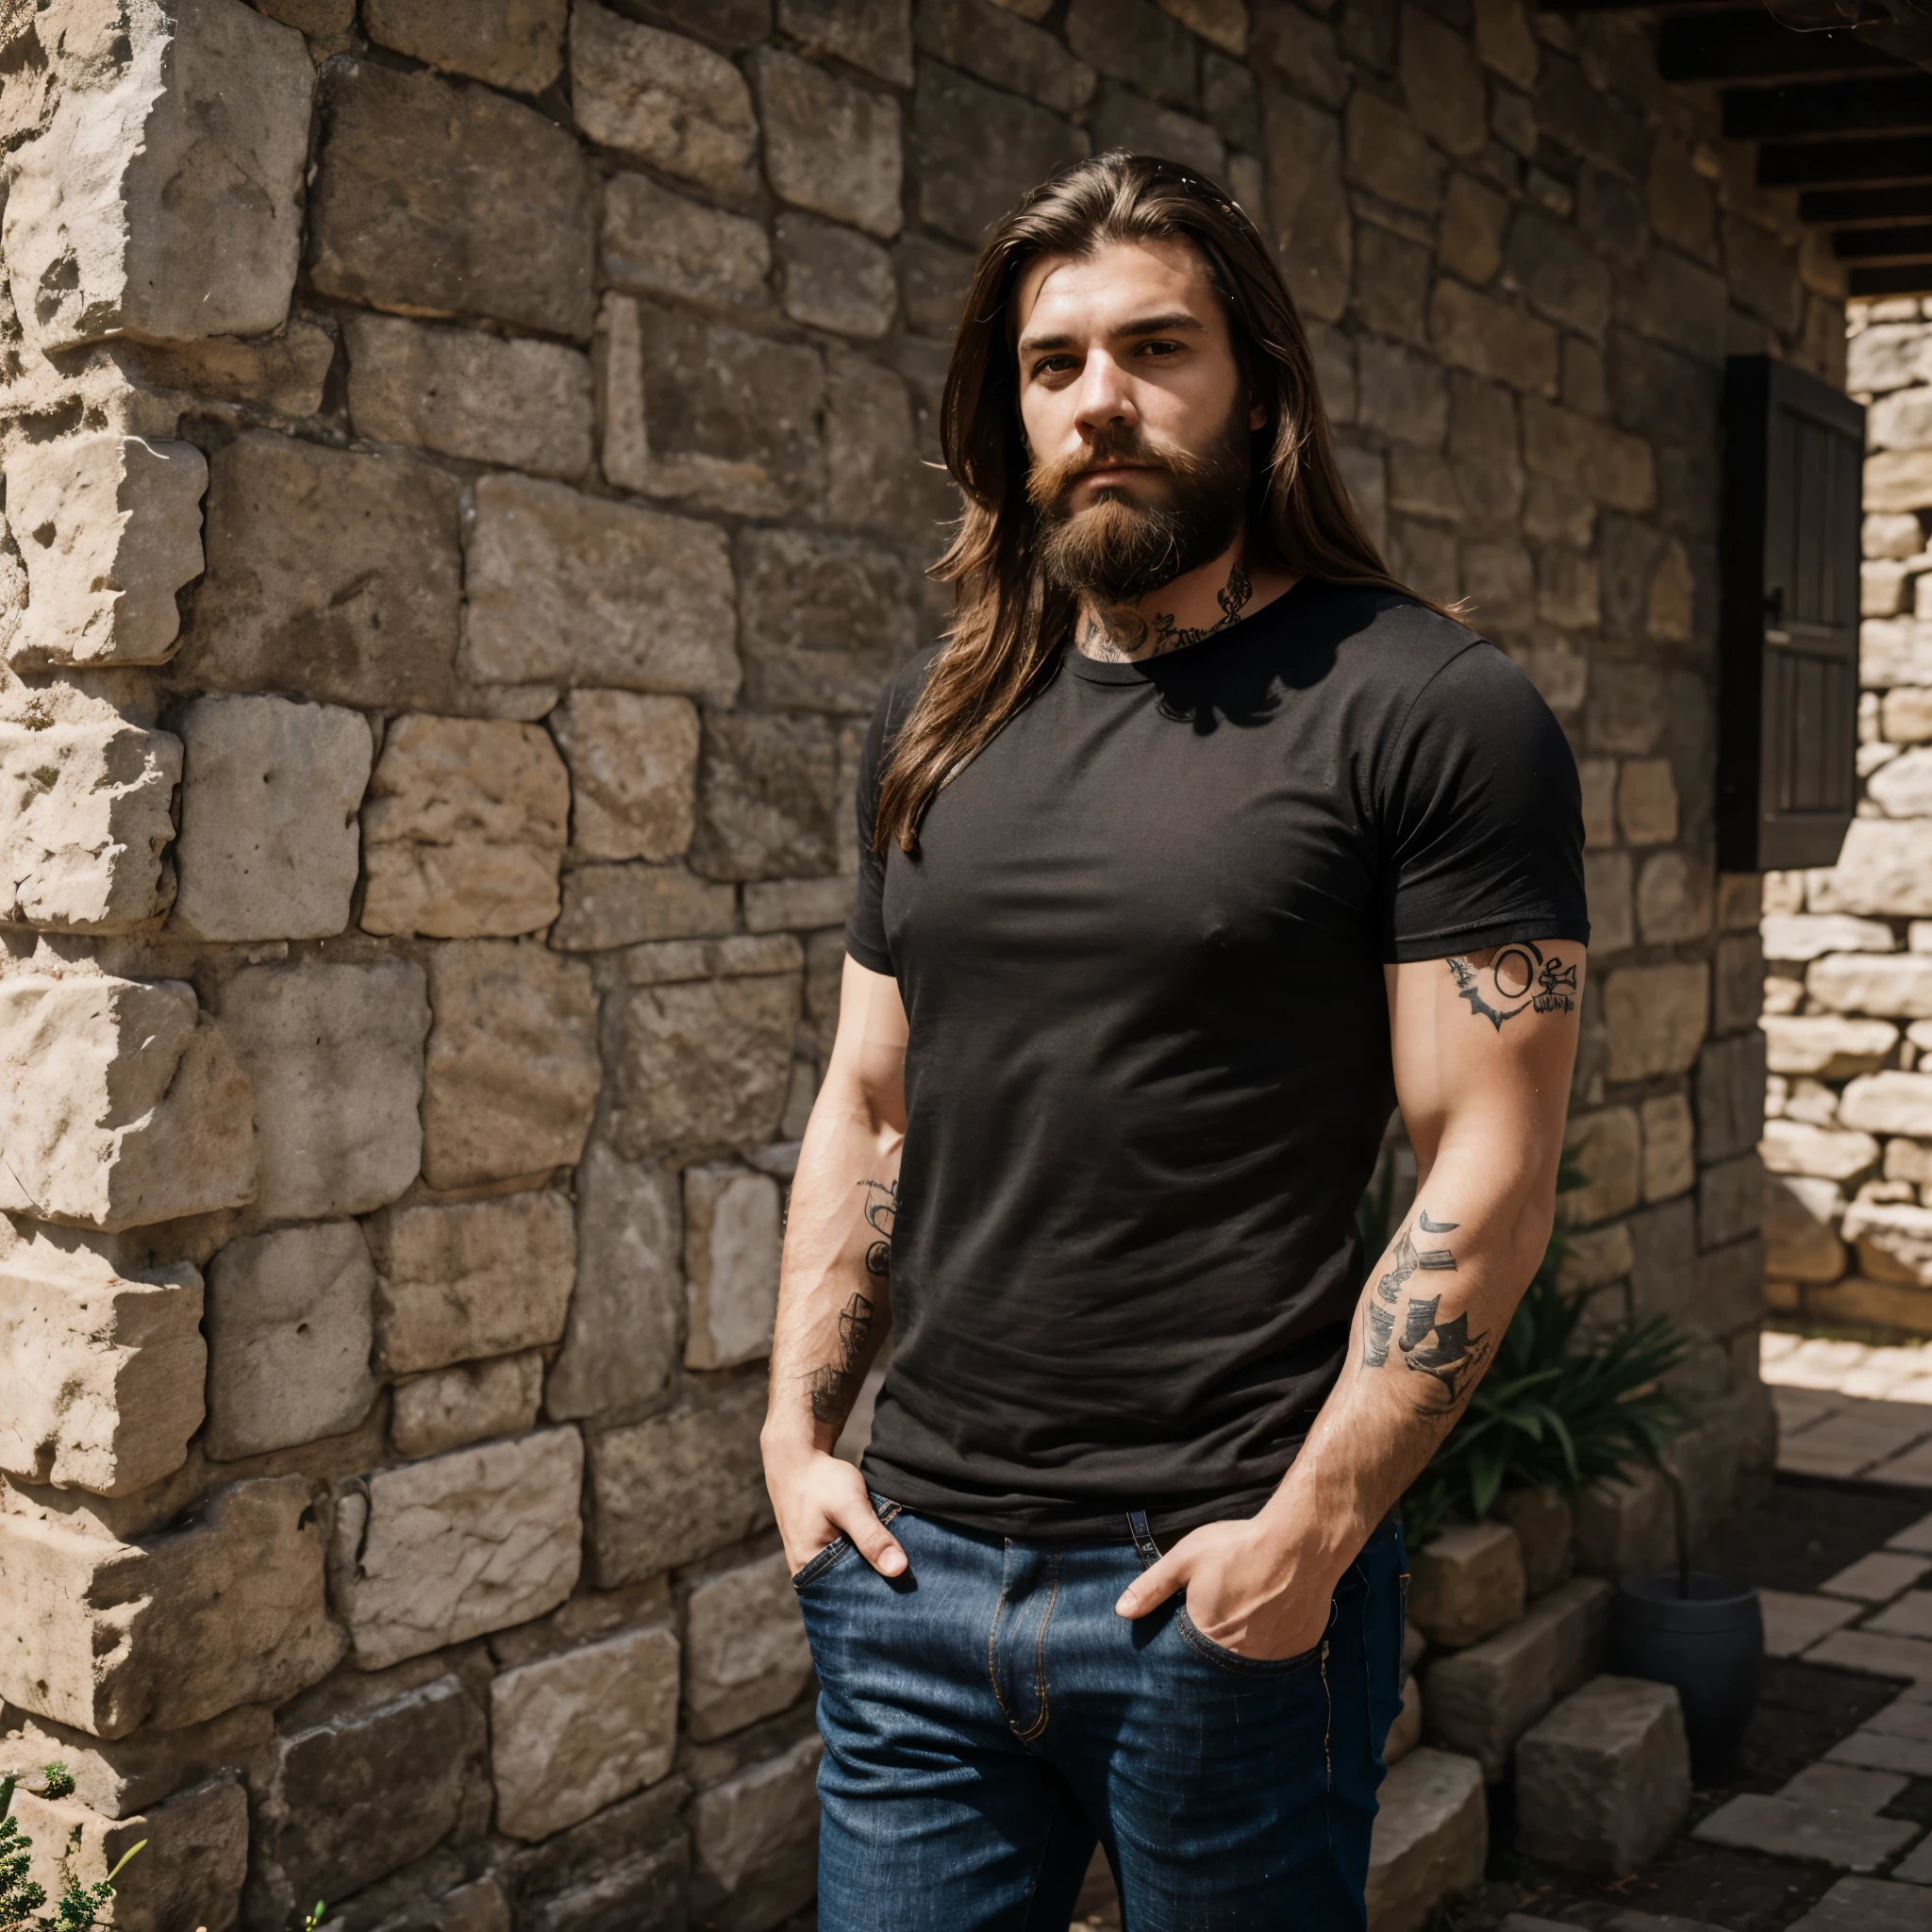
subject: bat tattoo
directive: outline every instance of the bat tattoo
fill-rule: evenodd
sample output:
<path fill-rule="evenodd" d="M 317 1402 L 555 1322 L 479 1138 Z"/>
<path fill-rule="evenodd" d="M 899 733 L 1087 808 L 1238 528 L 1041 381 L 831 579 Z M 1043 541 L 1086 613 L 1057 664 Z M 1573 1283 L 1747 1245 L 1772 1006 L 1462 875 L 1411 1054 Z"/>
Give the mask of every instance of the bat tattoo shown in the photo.
<path fill-rule="evenodd" d="M 1535 942 L 1523 941 L 1500 946 L 1486 968 L 1477 969 L 1467 958 L 1453 955 L 1445 961 L 1455 979 L 1458 996 L 1468 1003 L 1474 1015 L 1487 1019 L 1499 1033 L 1505 1022 L 1529 1010 L 1539 1014 L 1573 1010 L 1577 988 L 1577 967 L 1546 958 Z M 1481 976 L 1487 973 L 1494 999 L 1485 995 Z"/>

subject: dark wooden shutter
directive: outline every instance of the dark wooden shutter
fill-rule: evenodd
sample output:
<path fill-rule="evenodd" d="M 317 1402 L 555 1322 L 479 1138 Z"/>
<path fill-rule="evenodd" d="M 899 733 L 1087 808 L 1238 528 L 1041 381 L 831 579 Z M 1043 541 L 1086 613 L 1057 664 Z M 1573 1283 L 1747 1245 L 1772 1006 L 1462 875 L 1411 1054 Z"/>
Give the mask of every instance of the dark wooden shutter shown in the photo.
<path fill-rule="evenodd" d="M 1837 858 L 1855 810 L 1863 408 L 1818 378 L 1762 356 L 1729 358 L 1724 390 L 1725 447 L 1719 710 L 1718 841 L 1721 868 L 1744 872 L 1831 865 Z"/>

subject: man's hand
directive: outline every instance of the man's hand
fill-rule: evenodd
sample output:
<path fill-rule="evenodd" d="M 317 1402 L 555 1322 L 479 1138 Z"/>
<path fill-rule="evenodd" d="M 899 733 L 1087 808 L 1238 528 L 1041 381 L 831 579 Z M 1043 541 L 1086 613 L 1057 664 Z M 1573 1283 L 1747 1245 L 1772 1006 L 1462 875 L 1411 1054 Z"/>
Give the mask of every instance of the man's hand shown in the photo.
<path fill-rule="evenodd" d="M 848 1536 L 865 1559 L 884 1576 L 898 1576 L 908 1568 L 904 1551 L 877 1518 L 861 1474 L 851 1464 L 817 1448 L 764 1445 L 765 1473 L 790 1569 L 794 1575 L 841 1535 Z"/>
<path fill-rule="evenodd" d="M 1149 1613 L 1184 1588 L 1189 1617 L 1209 1641 L 1257 1660 L 1276 1660 L 1296 1656 L 1318 1645 L 1325 1632 L 1335 1581 L 1315 1561 L 1298 1561 L 1284 1549 L 1278 1531 L 1257 1521 L 1213 1523 L 1190 1532 L 1122 1593 L 1116 1613 L 1131 1621 Z"/>

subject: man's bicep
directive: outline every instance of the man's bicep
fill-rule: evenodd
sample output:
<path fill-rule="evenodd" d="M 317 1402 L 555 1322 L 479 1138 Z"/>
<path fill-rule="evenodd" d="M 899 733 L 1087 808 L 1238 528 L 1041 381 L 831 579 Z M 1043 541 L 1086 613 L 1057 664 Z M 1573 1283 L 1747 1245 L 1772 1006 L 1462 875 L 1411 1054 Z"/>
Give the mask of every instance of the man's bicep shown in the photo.
<path fill-rule="evenodd" d="M 1552 1175 L 1567 1102 L 1578 1032 L 1586 966 L 1585 947 L 1575 941 L 1510 941 L 1486 949 L 1388 968 L 1391 1042 L 1397 1092 L 1407 1129 L 1424 1164 L 1432 1161 L 1444 1135 L 1496 1136 L 1496 1153 L 1511 1162 L 1545 1156 Z"/>
<path fill-rule="evenodd" d="M 863 966 L 849 955 L 843 960 L 839 1018 L 825 1082 L 845 1084 L 880 1122 L 903 1129 L 905 1119 L 904 1070 L 908 1025 L 897 980 Z"/>

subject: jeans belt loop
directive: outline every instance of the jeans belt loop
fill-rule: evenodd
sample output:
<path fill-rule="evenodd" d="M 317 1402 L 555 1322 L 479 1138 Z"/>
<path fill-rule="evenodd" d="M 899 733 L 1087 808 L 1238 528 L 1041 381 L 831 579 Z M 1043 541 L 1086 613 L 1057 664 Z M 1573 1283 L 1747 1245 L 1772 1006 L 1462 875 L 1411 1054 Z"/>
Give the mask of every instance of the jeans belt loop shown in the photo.
<path fill-rule="evenodd" d="M 1128 1511 L 1127 1522 L 1131 1538 L 1138 1553 L 1144 1562 L 1151 1564 L 1160 1560 L 1162 1553 L 1152 1536 L 1147 1515 L 1143 1508 Z"/>

